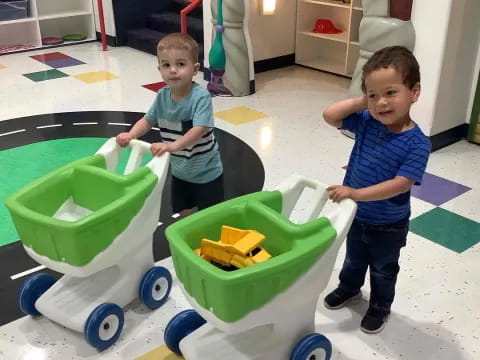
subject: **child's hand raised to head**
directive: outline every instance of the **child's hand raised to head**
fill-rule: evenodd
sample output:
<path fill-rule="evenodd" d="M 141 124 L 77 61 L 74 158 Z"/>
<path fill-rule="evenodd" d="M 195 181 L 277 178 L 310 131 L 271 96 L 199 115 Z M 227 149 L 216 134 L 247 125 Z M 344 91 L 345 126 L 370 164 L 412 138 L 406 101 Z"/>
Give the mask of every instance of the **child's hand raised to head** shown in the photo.
<path fill-rule="evenodd" d="M 122 132 L 116 136 L 116 142 L 122 147 L 124 147 L 128 146 L 130 142 L 133 138 L 128 132 Z"/>
<path fill-rule="evenodd" d="M 353 200 L 357 200 L 356 197 L 356 189 L 351 188 L 351 187 L 340 185 L 334 185 L 328 187 L 327 190 L 329 193 L 329 198 L 334 202 L 339 202 L 343 200 L 348 198 Z"/>

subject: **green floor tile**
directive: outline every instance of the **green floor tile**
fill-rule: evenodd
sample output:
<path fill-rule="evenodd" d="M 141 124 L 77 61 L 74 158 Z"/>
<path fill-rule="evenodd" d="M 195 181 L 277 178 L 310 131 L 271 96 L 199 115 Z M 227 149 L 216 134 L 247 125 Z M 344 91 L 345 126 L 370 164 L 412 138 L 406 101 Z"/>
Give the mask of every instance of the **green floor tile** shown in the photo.
<path fill-rule="evenodd" d="M 410 227 L 410 231 L 456 252 L 460 253 L 470 248 L 480 241 L 480 223 L 471 220 L 447 210 L 438 207 L 411 220 Z"/>
<path fill-rule="evenodd" d="M 51 69 L 53 70 L 42 71 L 33 73 L 25 74 L 23 75 L 26 77 L 35 82 L 38 82 L 48 80 L 65 77 L 68 77 L 69 75 L 62 72 L 56 69 Z"/>

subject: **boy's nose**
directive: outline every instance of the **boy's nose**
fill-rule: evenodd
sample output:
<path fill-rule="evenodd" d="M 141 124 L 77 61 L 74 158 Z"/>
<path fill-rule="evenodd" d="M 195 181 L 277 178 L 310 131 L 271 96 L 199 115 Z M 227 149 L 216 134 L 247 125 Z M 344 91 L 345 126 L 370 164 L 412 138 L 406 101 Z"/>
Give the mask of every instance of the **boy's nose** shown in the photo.
<path fill-rule="evenodd" d="M 386 98 L 382 97 L 380 97 L 377 103 L 378 106 L 384 106 L 388 103 L 387 102 Z"/>

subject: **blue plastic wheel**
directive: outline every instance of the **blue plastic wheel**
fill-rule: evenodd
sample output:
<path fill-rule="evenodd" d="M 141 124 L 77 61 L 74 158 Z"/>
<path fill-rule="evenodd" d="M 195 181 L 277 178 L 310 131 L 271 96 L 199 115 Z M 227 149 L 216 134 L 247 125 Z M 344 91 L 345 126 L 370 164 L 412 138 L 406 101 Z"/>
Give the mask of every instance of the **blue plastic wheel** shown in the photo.
<path fill-rule="evenodd" d="M 40 273 L 32 276 L 25 281 L 22 286 L 19 293 L 19 307 L 24 313 L 28 315 L 37 316 L 41 315 L 35 306 L 36 301 L 57 281 L 52 275 L 45 273 Z"/>
<path fill-rule="evenodd" d="M 201 317 L 195 310 L 190 309 L 181 312 L 174 316 L 169 322 L 164 332 L 164 341 L 168 348 L 173 352 L 181 356 L 181 352 L 179 347 L 180 341 L 194 331 L 199 328 L 206 323 L 206 320 Z"/>
<path fill-rule="evenodd" d="M 93 347 L 100 351 L 104 350 L 111 346 L 119 337 L 123 328 L 124 322 L 124 312 L 118 305 L 111 303 L 105 303 L 96 307 L 89 316 L 86 322 L 84 330 L 84 335 L 87 342 Z"/>
<path fill-rule="evenodd" d="M 291 353 L 290 360 L 330 360 L 332 351 L 332 346 L 329 340 L 323 335 L 315 333 L 313 333 L 306 336 L 299 341 L 295 346 Z"/>
<path fill-rule="evenodd" d="M 147 307 L 153 310 L 158 308 L 164 304 L 168 298 L 172 285 L 172 277 L 168 269 L 158 266 L 149 269 L 145 274 L 142 279 L 139 290 L 139 298 Z"/>

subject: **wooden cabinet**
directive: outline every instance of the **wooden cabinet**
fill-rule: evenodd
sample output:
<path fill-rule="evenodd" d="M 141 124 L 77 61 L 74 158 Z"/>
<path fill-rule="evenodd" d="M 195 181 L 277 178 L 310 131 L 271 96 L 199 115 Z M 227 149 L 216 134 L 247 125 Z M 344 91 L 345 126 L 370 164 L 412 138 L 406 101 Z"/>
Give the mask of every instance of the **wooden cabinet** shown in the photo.
<path fill-rule="evenodd" d="M 297 0 L 297 19 L 295 55 L 297 64 L 320 70 L 351 77 L 354 71 L 359 54 L 359 27 L 363 14 L 362 0 L 353 0 L 346 2 L 339 0 Z M 342 30 L 342 33 L 334 34 L 319 33 L 313 31 L 317 19 L 329 19 L 337 29 Z"/>

